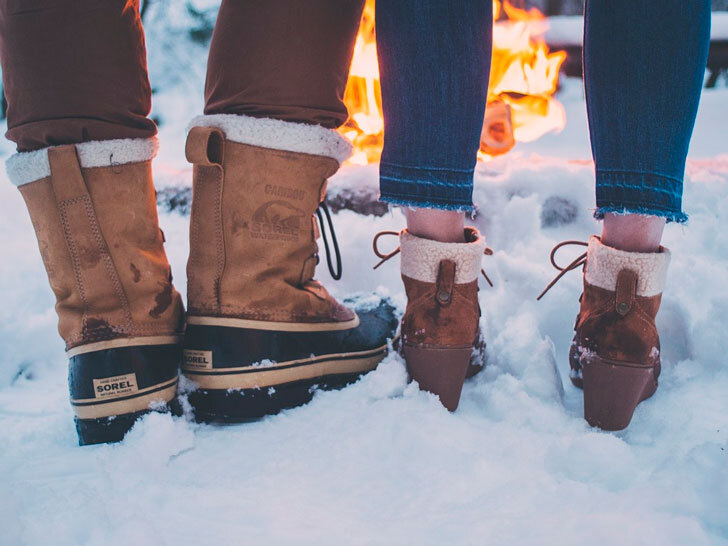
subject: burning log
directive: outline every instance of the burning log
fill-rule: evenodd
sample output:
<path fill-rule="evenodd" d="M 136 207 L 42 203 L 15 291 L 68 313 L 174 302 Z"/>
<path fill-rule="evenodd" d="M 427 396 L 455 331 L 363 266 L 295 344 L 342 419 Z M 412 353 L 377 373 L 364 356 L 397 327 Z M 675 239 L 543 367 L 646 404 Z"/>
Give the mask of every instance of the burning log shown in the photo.
<path fill-rule="evenodd" d="M 494 156 L 503 154 L 509 151 L 514 147 L 516 142 L 514 136 L 511 107 L 501 100 L 496 100 L 489 103 L 486 108 L 481 136 L 480 151 L 490 156 Z"/>
<path fill-rule="evenodd" d="M 342 210 L 349 210 L 361 215 L 380 217 L 385 215 L 389 210 L 389 205 L 379 200 L 377 187 L 367 186 L 353 188 L 343 188 L 337 191 L 329 191 L 326 198 L 327 205 L 332 212 L 337 213 Z"/>
<path fill-rule="evenodd" d="M 342 210 L 349 210 L 361 215 L 380 217 L 385 215 L 389 209 L 389 205 L 378 200 L 378 190 L 376 186 L 366 185 L 352 187 L 330 188 L 326 198 L 326 202 L 329 208 L 334 214 Z M 189 185 L 172 185 L 161 188 L 157 191 L 157 203 L 161 210 L 168 212 L 173 211 L 187 217 L 191 213 L 192 189 Z"/>

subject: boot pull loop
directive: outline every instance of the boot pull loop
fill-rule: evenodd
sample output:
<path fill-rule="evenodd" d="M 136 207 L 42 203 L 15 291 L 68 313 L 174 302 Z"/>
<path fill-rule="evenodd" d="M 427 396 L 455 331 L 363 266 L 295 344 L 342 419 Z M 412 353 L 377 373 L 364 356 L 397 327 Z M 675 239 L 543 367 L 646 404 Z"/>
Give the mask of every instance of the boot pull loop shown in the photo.
<path fill-rule="evenodd" d="M 48 149 L 48 157 L 51 174 L 51 183 L 58 203 L 76 198 L 89 196 L 88 190 L 82 175 L 75 145 L 66 145 L 64 146 L 52 147 Z"/>
<path fill-rule="evenodd" d="M 189 163 L 206 167 L 221 166 L 223 162 L 224 146 L 225 137 L 222 131 L 213 127 L 193 127 L 188 134 L 185 147 L 185 154 Z"/>
<path fill-rule="evenodd" d="M 340 251 L 331 216 L 328 207 L 324 201 L 322 201 L 316 211 L 317 216 L 320 224 L 320 232 L 323 240 L 326 253 L 327 263 L 329 271 L 333 279 L 340 280 L 342 276 L 342 263 Z M 321 210 L 325 214 L 330 233 L 336 260 L 336 270 L 334 268 L 331 257 L 331 253 L 325 227 L 323 216 Z"/>
<path fill-rule="evenodd" d="M 484 268 L 481 268 L 481 273 L 491 288 L 495 286 L 493 283 L 486 273 Z M 484 250 L 484 255 L 488 256 L 492 256 L 493 255 L 493 251 L 491 248 L 487 247 Z"/>
<path fill-rule="evenodd" d="M 214 301 L 214 307 L 218 312 L 221 308 L 221 289 L 226 260 L 226 250 L 224 240 L 224 229 L 222 217 L 222 198 L 225 181 L 225 174 L 223 166 L 223 160 L 225 136 L 221 130 L 213 127 L 205 127 L 197 126 L 191 128 L 187 136 L 185 147 L 185 153 L 187 161 L 192 163 L 196 172 L 193 182 L 195 194 L 204 192 L 206 201 L 210 201 L 209 205 L 213 212 L 209 217 L 201 218 L 197 211 L 198 207 L 193 204 L 190 216 L 190 229 L 191 247 L 190 262 L 200 259 L 194 243 L 203 224 L 214 233 L 213 239 L 217 242 L 214 249 L 215 275 L 214 280 L 209 289 L 207 296 Z"/>
<path fill-rule="evenodd" d="M 399 236 L 399 232 L 393 231 L 383 231 L 376 234 L 373 240 L 373 250 L 376 256 L 380 258 L 380 261 L 372 269 L 376 269 L 384 263 L 396 255 L 400 252 L 400 248 L 398 245 L 391 253 L 385 254 L 379 251 L 378 244 L 380 237 L 387 235 Z"/>
<path fill-rule="evenodd" d="M 616 283 L 615 308 L 616 312 L 622 316 L 626 316 L 633 307 L 636 296 L 638 277 L 637 273 L 629 269 L 622 269 L 618 274 Z"/>
<path fill-rule="evenodd" d="M 587 254 L 586 252 L 574 259 L 571 263 L 564 267 L 560 267 L 555 260 L 555 256 L 558 250 L 562 247 L 568 245 L 588 246 L 587 242 L 572 240 L 567 240 L 556 245 L 552 250 L 550 256 L 551 264 L 560 272 L 546 287 L 537 298 L 537 301 L 541 299 L 565 274 L 582 266 L 585 267 L 586 263 Z"/>
<path fill-rule="evenodd" d="M 442 260 L 439 265 L 435 298 L 438 304 L 443 307 L 447 306 L 451 303 L 455 281 L 456 266 L 455 262 L 448 260 Z"/>
<path fill-rule="evenodd" d="M 118 319 L 127 331 L 133 331 L 134 325 L 128 299 L 121 282 L 119 274 L 109 251 L 109 247 L 99 224 L 93 202 L 82 174 L 76 147 L 73 144 L 49 148 L 48 154 L 51 176 L 51 183 L 57 204 L 62 228 L 75 277 L 76 287 L 83 305 L 82 326 L 84 333 L 89 327 L 89 302 L 97 302 L 101 298 L 113 308 L 110 298 L 115 296 L 120 315 Z M 95 254 L 99 258 L 94 265 L 83 264 L 79 249 Z"/>

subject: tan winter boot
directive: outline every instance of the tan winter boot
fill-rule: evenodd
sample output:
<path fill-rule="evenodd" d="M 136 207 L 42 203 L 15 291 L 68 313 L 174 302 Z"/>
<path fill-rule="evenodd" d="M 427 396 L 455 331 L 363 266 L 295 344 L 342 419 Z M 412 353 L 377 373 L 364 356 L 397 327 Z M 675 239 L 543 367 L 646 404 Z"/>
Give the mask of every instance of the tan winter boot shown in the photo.
<path fill-rule="evenodd" d="M 152 182 L 151 160 L 156 151 L 156 139 L 128 139 L 89 142 L 15 154 L 7 162 L 9 177 L 18 186 L 29 210 L 51 286 L 56 296 L 60 335 L 65 339 L 69 362 L 69 386 L 80 444 L 119 441 L 141 413 L 170 401 L 175 395 L 181 352 L 180 344 L 184 318 L 181 300 L 171 283 L 171 273 L 163 247 L 163 237 L 158 225 L 155 192 Z"/>
<path fill-rule="evenodd" d="M 663 247 L 656 253 L 627 252 L 603 245 L 599 237 L 591 236 L 586 253 L 567 266 L 547 290 L 566 272 L 584 265 L 584 290 L 580 299 L 581 305 L 575 324 L 575 335 L 570 351 L 571 381 L 584 390 L 584 414 L 588 424 L 607 430 L 620 430 L 627 427 L 638 404 L 656 393 L 660 371 L 660 342 L 655 323 L 670 259 L 670 251 Z M 565 244 L 588 244 L 572 241 L 568 241 L 556 246 L 552 252 L 552 264 L 554 253 Z"/>
<path fill-rule="evenodd" d="M 481 270 L 482 255 L 488 251 L 485 240 L 475 228 L 465 228 L 465 243 L 444 243 L 417 237 L 404 230 L 399 234 L 400 248 L 386 257 L 377 250 L 377 240 L 380 235 L 394 232 L 383 232 L 375 238 L 375 253 L 385 261 L 401 250 L 401 271 L 408 302 L 402 322 L 400 347 L 411 378 L 417 381 L 420 388 L 438 395 L 443 405 L 450 411 L 457 409 L 463 385 L 470 369 L 479 370 L 482 366 L 484 344 L 481 339 L 479 324 L 481 313 L 478 298 L 478 275 Z"/>
<path fill-rule="evenodd" d="M 188 160 L 195 165 L 188 274 L 188 325 L 185 341 L 184 374 L 199 386 L 188 396 L 199 420 L 235 420 L 258 417 L 309 401 L 314 387 L 340 387 L 375 367 L 384 356 L 397 324 L 392 306 L 384 300 L 357 313 L 337 302 L 313 276 L 318 262 L 318 229 L 314 215 L 325 197 L 327 181 L 350 151 L 347 142 L 334 131 L 317 126 L 232 115 L 214 115 L 195 118 L 188 136 L 186 151 Z"/>

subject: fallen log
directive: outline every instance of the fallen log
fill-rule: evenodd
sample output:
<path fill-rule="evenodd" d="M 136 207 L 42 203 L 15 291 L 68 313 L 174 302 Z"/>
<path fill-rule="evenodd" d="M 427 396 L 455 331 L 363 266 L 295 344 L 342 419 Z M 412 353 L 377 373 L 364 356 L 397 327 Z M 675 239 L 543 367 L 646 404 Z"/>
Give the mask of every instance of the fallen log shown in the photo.
<path fill-rule="evenodd" d="M 349 210 L 362 215 L 380 217 L 387 213 L 389 209 L 388 204 L 378 200 L 378 192 L 376 187 L 363 185 L 355 187 L 344 187 L 337 190 L 330 189 L 327 195 L 326 203 L 330 210 L 334 213 L 344 210 Z M 176 212 L 187 217 L 191 213 L 192 191 L 190 186 L 180 185 L 160 188 L 157 192 L 157 203 L 161 210 L 168 212 Z"/>

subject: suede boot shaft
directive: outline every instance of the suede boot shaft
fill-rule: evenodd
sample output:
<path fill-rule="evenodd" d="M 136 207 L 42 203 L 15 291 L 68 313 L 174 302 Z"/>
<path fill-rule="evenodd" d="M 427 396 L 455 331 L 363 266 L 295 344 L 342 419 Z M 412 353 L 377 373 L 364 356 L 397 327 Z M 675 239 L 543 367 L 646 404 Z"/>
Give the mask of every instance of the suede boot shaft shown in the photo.
<path fill-rule="evenodd" d="M 295 125 L 274 120 L 260 120 L 239 116 L 208 116 L 194 121 L 199 125 L 190 129 L 186 150 L 188 160 L 194 164 L 194 196 L 191 216 L 190 253 L 188 264 L 188 304 L 190 317 L 211 317 L 279 322 L 346 323 L 353 327 L 356 315 L 337 302 L 313 276 L 318 261 L 316 240 L 319 234 L 314 214 L 325 195 L 327 179 L 338 170 L 339 162 L 334 157 L 259 146 L 238 142 L 232 139 L 248 140 L 247 124 L 262 131 L 266 128 L 260 122 L 270 122 L 271 137 L 275 138 L 277 128 L 290 128 Z M 319 127 L 296 125 L 295 129 L 303 132 L 295 137 L 305 142 L 311 132 L 325 139 L 315 145 L 332 148 L 334 156 L 346 147 L 337 134 Z M 203 123 L 214 123 L 223 127 L 198 126 Z M 286 146 L 284 138 L 275 145 Z M 264 138 L 256 142 L 268 143 Z"/>
<path fill-rule="evenodd" d="M 121 140 L 60 146 L 14 156 L 8 163 L 9 176 L 16 182 L 29 210 L 51 287 L 56 297 L 60 332 L 69 351 L 87 350 L 100 343 L 105 347 L 140 344 L 177 342 L 183 327 L 183 311 L 180 297 L 172 285 L 171 272 L 163 247 L 163 237 L 158 225 L 155 195 L 151 174 L 151 158 L 157 149 L 155 140 Z"/>

